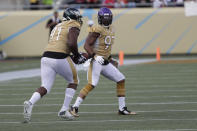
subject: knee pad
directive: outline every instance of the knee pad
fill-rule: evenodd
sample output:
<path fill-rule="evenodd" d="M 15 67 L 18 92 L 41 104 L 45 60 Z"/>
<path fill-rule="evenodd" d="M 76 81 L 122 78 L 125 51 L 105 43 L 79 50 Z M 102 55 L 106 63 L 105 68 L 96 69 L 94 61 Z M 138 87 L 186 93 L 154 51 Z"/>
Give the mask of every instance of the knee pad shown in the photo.
<path fill-rule="evenodd" d="M 85 95 L 83 96 L 87 96 L 90 91 L 94 88 L 91 84 L 87 84 L 82 90 L 81 88 L 80 94 Z"/>
<path fill-rule="evenodd" d="M 125 95 L 125 80 L 123 80 L 118 82 L 117 83 L 117 96 L 120 97 L 124 97 Z"/>

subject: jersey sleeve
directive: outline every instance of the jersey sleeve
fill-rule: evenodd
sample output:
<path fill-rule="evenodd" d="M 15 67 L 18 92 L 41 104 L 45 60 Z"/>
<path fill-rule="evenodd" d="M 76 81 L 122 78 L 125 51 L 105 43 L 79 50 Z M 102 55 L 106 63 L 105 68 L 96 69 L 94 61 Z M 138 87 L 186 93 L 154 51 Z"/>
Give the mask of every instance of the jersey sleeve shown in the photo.
<path fill-rule="evenodd" d="M 95 32 L 101 34 L 102 30 L 99 26 L 95 25 L 91 26 L 93 27 L 89 27 L 88 31 L 91 32 Z"/>
<path fill-rule="evenodd" d="M 73 21 L 69 23 L 69 28 L 75 27 L 79 29 L 79 31 L 81 27 L 79 23 L 75 21 Z"/>

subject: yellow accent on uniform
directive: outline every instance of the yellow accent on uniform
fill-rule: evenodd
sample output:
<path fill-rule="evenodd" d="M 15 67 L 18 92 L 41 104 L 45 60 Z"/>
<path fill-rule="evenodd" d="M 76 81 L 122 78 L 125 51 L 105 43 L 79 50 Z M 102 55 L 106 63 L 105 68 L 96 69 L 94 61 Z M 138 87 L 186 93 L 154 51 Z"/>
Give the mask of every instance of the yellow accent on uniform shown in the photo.
<path fill-rule="evenodd" d="M 93 66 L 93 62 L 91 60 L 90 65 L 88 71 L 88 83 L 91 84 L 92 84 L 92 72 Z"/>
<path fill-rule="evenodd" d="M 83 96 L 87 96 L 89 92 L 93 89 L 93 86 L 91 84 L 87 84 L 82 90 L 81 88 L 80 94 L 85 95 Z"/>
<path fill-rule="evenodd" d="M 38 2 L 38 0 L 30 0 L 30 3 L 34 3 Z"/>
<path fill-rule="evenodd" d="M 77 73 L 76 69 L 73 63 L 72 62 L 71 58 L 69 57 L 66 58 L 71 68 L 73 76 L 73 79 L 75 84 L 78 84 L 78 80 Z"/>
<path fill-rule="evenodd" d="M 95 44 L 93 50 L 94 48 L 94 51 L 96 54 L 97 55 L 103 56 L 106 59 L 108 59 L 109 55 L 110 57 L 111 51 L 112 46 L 114 43 L 115 34 L 113 26 L 109 26 L 109 28 L 104 27 L 100 25 L 93 25 L 90 29 L 89 27 L 89 32 L 95 32 L 100 34 L 100 35 Z"/>
<path fill-rule="evenodd" d="M 125 82 L 123 81 L 119 82 L 117 84 L 117 95 L 118 97 L 123 96 L 125 96 Z"/>
<path fill-rule="evenodd" d="M 75 27 L 79 29 L 81 28 L 81 27 L 80 23 L 74 20 L 71 20 L 67 21 L 63 21 L 63 22 L 58 24 L 51 32 L 49 42 L 45 50 L 46 51 L 58 52 L 67 54 L 71 54 L 69 53 L 71 52 L 67 44 L 67 36 L 69 32 L 69 29 L 73 27 Z"/>

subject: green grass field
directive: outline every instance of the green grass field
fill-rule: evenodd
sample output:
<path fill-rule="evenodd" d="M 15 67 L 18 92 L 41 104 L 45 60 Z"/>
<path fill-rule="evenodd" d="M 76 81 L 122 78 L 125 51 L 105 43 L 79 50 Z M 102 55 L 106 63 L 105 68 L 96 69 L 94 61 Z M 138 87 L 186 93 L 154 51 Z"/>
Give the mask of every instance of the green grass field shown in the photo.
<path fill-rule="evenodd" d="M 50 93 L 35 105 L 33 112 L 31 123 L 27 124 L 20 123 L 23 121 L 22 111 L 23 113 L 23 107 L 22 105 L 25 100 L 29 99 L 32 94 L 40 85 L 40 77 L 38 77 L 0 82 L 0 131 L 136 131 L 140 130 L 167 131 L 197 131 L 197 62 L 193 61 L 188 62 L 182 61 L 177 62 L 171 61 L 172 62 L 167 62 L 133 65 L 120 67 L 120 69 L 126 77 L 126 96 L 127 107 L 131 110 L 136 111 L 139 115 L 131 116 L 119 116 L 117 113 L 118 107 L 116 95 L 116 84 L 102 77 L 97 87 L 93 90 L 82 104 L 79 110 L 80 117 L 75 119 L 74 121 L 66 121 L 58 118 L 57 114 L 63 102 L 65 89 L 67 83 L 61 78 L 58 76 L 56 79 L 55 84 Z M 86 83 L 86 73 L 83 71 L 79 71 L 80 83 L 76 94 L 72 102 L 73 103 L 80 90 Z M 18 64 L 19 66 L 15 69 L 32 68 L 39 67 L 39 61 L 31 61 L 20 65 L 20 61 Z M 12 70 L 13 64 L 9 64 L 9 62 L 5 62 L 4 64 L 0 63 L 1 72 Z"/>

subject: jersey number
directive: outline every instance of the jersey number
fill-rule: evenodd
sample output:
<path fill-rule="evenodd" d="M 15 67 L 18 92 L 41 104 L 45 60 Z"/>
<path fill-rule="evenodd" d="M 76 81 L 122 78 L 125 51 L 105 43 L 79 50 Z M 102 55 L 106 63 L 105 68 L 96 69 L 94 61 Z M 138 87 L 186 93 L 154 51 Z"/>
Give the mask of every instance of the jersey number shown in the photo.
<path fill-rule="evenodd" d="M 114 40 L 114 36 L 106 36 L 105 38 L 105 42 L 106 46 L 105 49 L 108 49 L 111 44 L 112 40 L 113 38 Z"/>
<path fill-rule="evenodd" d="M 59 40 L 60 32 L 61 34 L 61 29 L 62 27 L 61 26 L 59 27 L 56 26 L 52 31 L 50 35 L 50 39 L 53 39 L 54 35 L 56 32 L 57 29 L 58 33 L 56 39 L 57 40 Z"/>

